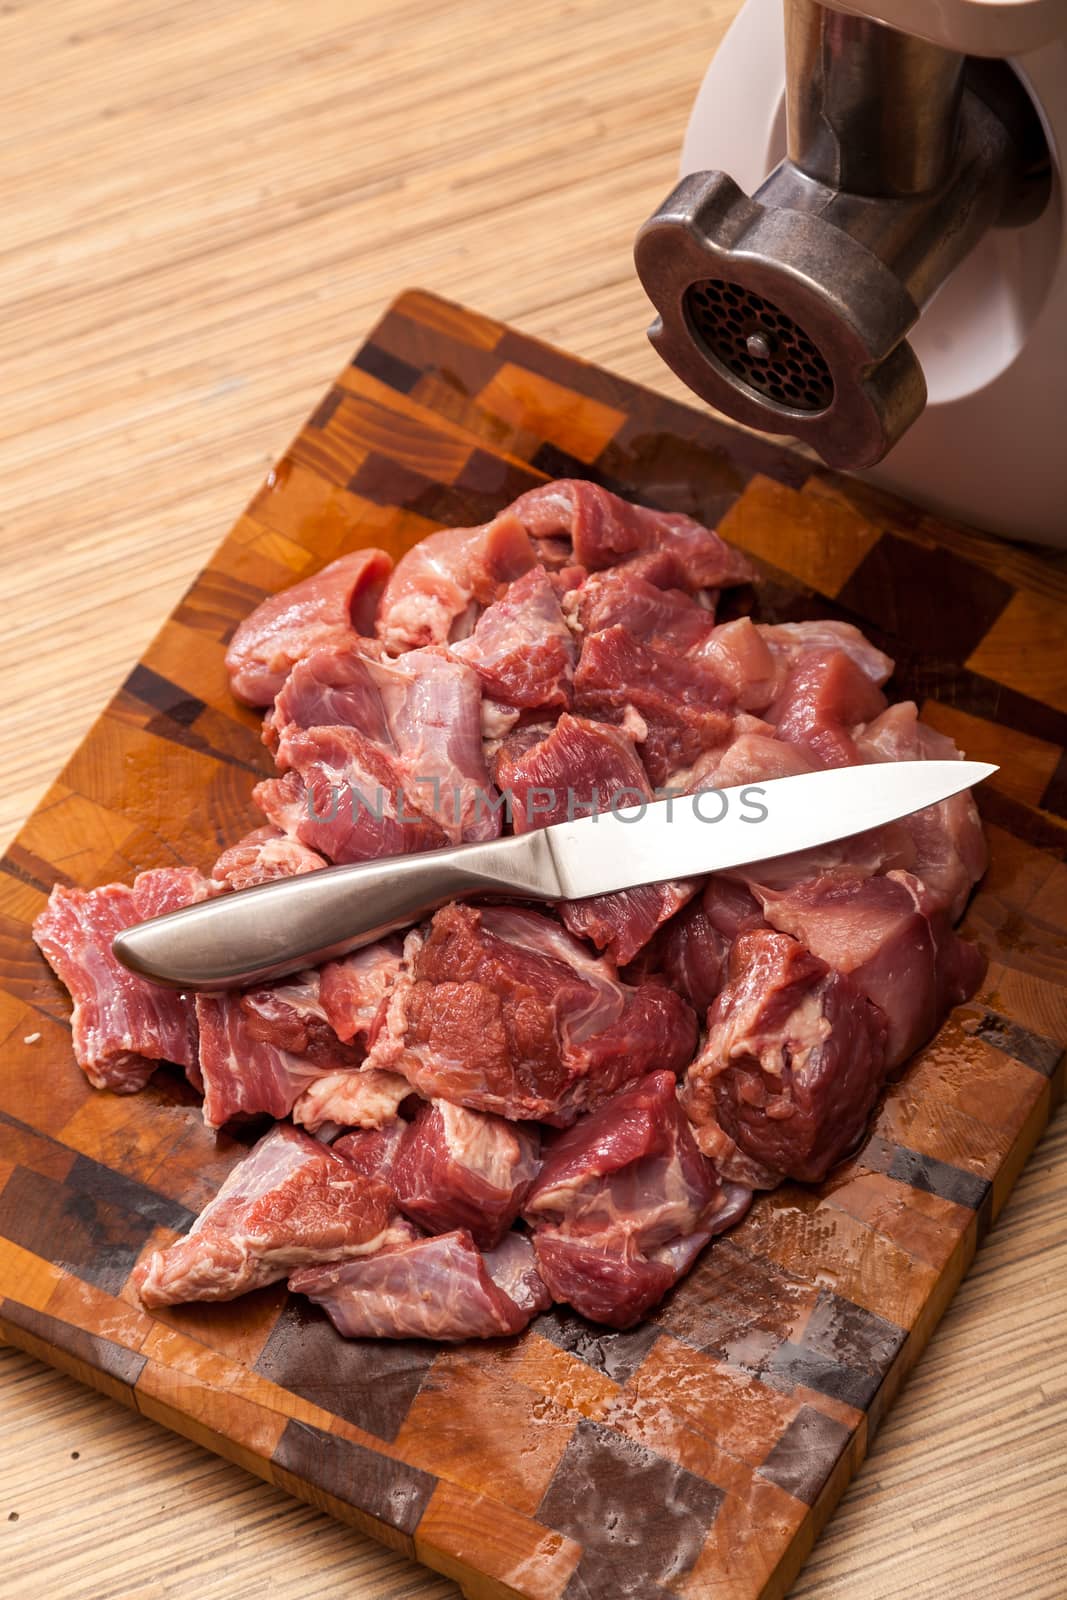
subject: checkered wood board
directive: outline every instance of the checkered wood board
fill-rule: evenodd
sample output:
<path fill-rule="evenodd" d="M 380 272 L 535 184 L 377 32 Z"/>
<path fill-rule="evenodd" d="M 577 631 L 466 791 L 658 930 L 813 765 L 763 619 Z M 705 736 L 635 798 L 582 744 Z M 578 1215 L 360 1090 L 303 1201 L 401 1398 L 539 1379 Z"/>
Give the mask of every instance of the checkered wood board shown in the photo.
<path fill-rule="evenodd" d="M 1052 563 L 948 525 L 469 312 L 417 291 L 401 297 L 331 389 L 0 863 L 0 1332 L 11 1341 L 457 1579 L 470 1597 L 539 1600 L 752 1600 L 784 1593 L 1011 1188 L 1061 1089 L 1066 1025 L 1067 584 Z M 828 615 L 854 621 L 898 660 L 892 695 L 918 699 L 926 719 L 1002 771 L 980 792 L 993 861 L 965 925 L 991 958 L 987 982 L 886 1094 L 864 1149 L 819 1188 L 788 1186 L 762 1198 L 643 1327 L 616 1334 L 554 1309 L 518 1339 L 450 1348 L 419 1342 L 343 1342 L 320 1312 L 275 1286 L 230 1304 L 145 1314 L 129 1287 L 134 1262 L 185 1229 L 245 1147 L 206 1132 L 190 1089 L 165 1067 L 139 1097 L 92 1092 L 71 1058 L 67 997 L 30 943 L 29 926 L 54 881 L 90 886 L 171 862 L 209 867 L 221 847 L 258 821 L 249 793 L 269 765 L 256 717 L 230 701 L 222 660 L 234 624 L 262 598 L 361 543 L 401 551 L 435 527 L 481 522 L 529 485 L 556 475 L 589 476 L 626 495 L 715 523 L 763 568 L 759 614 L 778 621 Z"/>

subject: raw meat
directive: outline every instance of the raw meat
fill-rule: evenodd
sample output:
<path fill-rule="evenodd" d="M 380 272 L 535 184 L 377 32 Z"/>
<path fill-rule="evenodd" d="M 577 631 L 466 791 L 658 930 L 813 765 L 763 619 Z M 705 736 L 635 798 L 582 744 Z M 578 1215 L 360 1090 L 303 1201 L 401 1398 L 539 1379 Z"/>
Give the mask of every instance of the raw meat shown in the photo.
<path fill-rule="evenodd" d="M 535 1247 L 539 1270 L 552 1295 L 599 1322 L 621 1328 L 632 1326 L 661 1298 L 719 1228 L 720 1213 L 735 1221 L 748 1196 L 723 1190 L 712 1165 L 701 1154 L 677 1100 L 674 1074 L 659 1070 L 621 1092 L 559 1136 L 546 1149 L 543 1166 L 524 1207 L 524 1216 L 535 1228 Z"/>
<path fill-rule="evenodd" d="M 403 796 L 403 810 L 431 818 L 455 842 L 491 839 L 499 833 L 500 817 L 493 805 L 481 738 L 481 692 L 478 677 L 471 668 L 437 650 L 413 650 L 395 661 L 378 658 L 355 645 L 318 649 L 296 666 L 276 700 L 265 729 L 265 738 L 276 746 L 279 768 L 295 766 L 306 776 L 301 763 L 305 744 L 299 730 L 352 730 L 359 736 L 361 752 L 374 745 L 380 762 L 390 765 L 395 792 Z"/>
<path fill-rule="evenodd" d="M 413 1238 L 365 1261 L 299 1271 L 289 1279 L 289 1288 L 323 1306 L 337 1330 L 347 1337 L 427 1338 L 444 1342 L 518 1334 L 538 1310 L 547 1309 L 551 1298 L 537 1277 L 531 1245 L 517 1235 L 509 1235 L 498 1251 L 482 1255 L 466 1230 L 426 1238 Z"/>
<path fill-rule="evenodd" d="M 534 541 L 567 539 L 573 560 L 591 571 L 616 565 L 620 559 L 648 552 L 668 554 L 676 559 L 680 578 L 690 590 L 721 587 L 750 581 L 755 574 L 745 556 L 725 544 L 719 535 L 686 516 L 635 505 L 585 480 L 557 480 L 525 492 L 510 509 Z"/>
<path fill-rule="evenodd" d="M 320 999 L 320 973 L 309 971 L 279 984 L 248 991 L 196 995 L 195 1005 L 199 1034 L 199 1062 L 204 1094 L 203 1116 L 208 1126 L 220 1128 L 233 1118 L 265 1114 L 279 1119 L 288 1115 L 301 1095 L 321 1076 L 359 1066 L 361 1051 L 339 1040 L 327 1020 Z"/>
<path fill-rule="evenodd" d="M 496 775 L 517 832 L 602 811 L 613 805 L 619 810 L 653 798 L 652 786 L 625 729 L 563 713 L 554 726 L 523 729 L 503 742 L 496 758 Z M 664 922 L 697 891 L 697 880 L 664 882 L 560 904 L 564 924 L 574 935 L 587 937 L 619 965 L 630 963 Z"/>
<path fill-rule="evenodd" d="M 503 741 L 496 758 L 495 774 L 498 787 L 507 798 L 516 834 L 606 809 L 613 800 L 619 809 L 651 799 L 653 791 L 627 729 L 564 713 L 551 727 L 541 724 L 520 730 Z"/>
<path fill-rule="evenodd" d="M 480 1249 L 496 1247 L 514 1222 L 539 1167 L 539 1131 L 439 1099 L 421 1107 L 408 1133 L 392 1171 L 392 1183 L 401 1210 L 424 1231 L 436 1233 L 466 1228 Z"/>
<path fill-rule="evenodd" d="M 364 735 L 346 727 L 319 727 L 287 732 L 286 756 L 292 770 L 257 785 L 252 796 L 271 822 L 337 864 L 439 848 L 449 842 L 449 835 L 438 821 L 413 807 L 405 789 L 405 772 L 397 761 Z"/>
<path fill-rule="evenodd" d="M 972 887 L 986 870 L 987 858 L 985 839 L 973 795 L 968 790 L 903 819 L 895 826 L 910 837 L 914 851 L 911 862 L 903 861 L 923 883 L 938 908 L 945 910 L 954 922 L 961 915 Z M 959 759 L 961 754 L 951 740 L 920 722 L 914 702 L 903 702 L 890 707 L 864 728 L 855 730 L 855 742 L 862 758 L 869 761 L 936 759 Z"/>
<path fill-rule="evenodd" d="M 679 1071 L 696 1047 L 696 1024 L 691 1010 L 680 997 L 652 982 L 630 987 L 619 980 L 612 963 L 594 957 L 547 916 L 532 911 L 454 904 L 435 914 L 428 936 L 409 935 L 407 970 L 390 996 L 386 1021 L 368 1057 L 368 1065 L 402 1073 L 421 1094 L 520 1120 L 541 1120 L 561 1125 L 657 1064 Z"/>
<path fill-rule="evenodd" d="M 730 731 L 732 702 L 730 691 L 709 667 L 696 660 L 678 657 L 646 646 L 618 625 L 585 637 L 575 677 L 575 705 L 581 713 L 612 722 L 635 712 L 645 727 L 637 736 L 641 756 L 653 786 L 663 787 L 679 769 L 689 767 L 704 750 L 721 744 Z"/>
<path fill-rule="evenodd" d="M 708 666 L 727 689 L 737 705 L 747 712 L 765 712 L 782 685 L 785 675 L 765 639 L 765 630 L 759 628 L 746 616 L 715 627 L 697 652 L 698 659 Z"/>
<path fill-rule="evenodd" d="M 535 567 L 509 586 L 504 597 L 484 610 L 471 635 L 451 647 L 451 654 L 476 672 L 488 699 L 507 708 L 524 709 L 569 706 L 577 651 L 573 635 L 564 620 L 555 588 L 542 568 Z"/>
<path fill-rule="evenodd" d="M 705 876 L 563 903 L 548 912 L 493 905 L 449 904 L 424 925 L 281 983 L 192 999 L 138 980 L 114 962 L 110 940 L 123 926 L 198 899 L 347 862 L 407 854 L 652 801 L 658 794 L 747 786 L 851 763 L 956 758 L 953 743 L 881 693 L 894 663 L 848 622 L 715 622 L 720 589 L 752 578 L 748 561 L 691 518 L 632 505 L 595 484 L 567 480 L 534 488 L 483 526 L 433 533 L 392 569 L 382 551 L 353 552 L 263 605 L 237 629 L 226 660 L 237 697 L 270 709 L 263 730 L 280 770 L 254 792 L 267 823 L 221 854 L 209 879 L 186 868 L 157 870 L 99 890 L 56 889 L 34 928 L 39 945 L 72 992 L 75 1053 L 93 1083 L 127 1093 L 143 1087 L 159 1059 L 175 1060 L 203 1093 L 205 1121 L 288 1115 L 238 1167 L 186 1238 L 137 1269 L 145 1305 L 232 1296 L 288 1275 L 346 1334 L 452 1340 L 515 1335 L 555 1297 L 609 1327 L 628 1328 L 654 1307 L 714 1236 L 744 1215 L 754 1188 L 819 1180 L 857 1145 L 884 1082 L 980 982 L 984 959 L 952 929 L 986 860 L 981 825 L 970 794 L 843 841 Z"/>
<path fill-rule="evenodd" d="M 133 1283 L 145 1307 L 154 1308 L 195 1300 L 227 1300 L 284 1278 L 295 1267 L 316 1262 L 342 1261 L 381 1250 L 403 1235 L 387 1185 L 366 1176 L 320 1142 L 284 1124 L 273 1128 L 231 1172 L 214 1200 L 202 1212 L 187 1235 L 168 1248 L 153 1252 L 134 1272 Z"/>
<path fill-rule="evenodd" d="M 715 632 L 714 614 L 679 588 L 659 586 L 630 563 L 590 575 L 581 585 L 564 597 L 564 610 L 576 630 L 589 635 L 617 625 L 650 647 L 669 653 L 684 655 L 701 650 Z"/>
<path fill-rule="evenodd" d="M 397 1073 L 368 1068 L 323 1073 L 311 1079 L 292 1104 L 292 1120 L 314 1132 L 332 1125 L 377 1129 L 395 1121 L 400 1105 L 412 1094 L 411 1084 Z"/>
<path fill-rule="evenodd" d="M 739 933 L 764 926 L 764 919 L 759 903 L 744 885 L 713 874 L 707 881 L 699 900 L 689 905 L 663 929 L 651 954 L 650 967 L 663 973 L 670 985 L 687 999 L 700 1017 L 704 1016 L 723 984 L 730 952 Z"/>
<path fill-rule="evenodd" d="M 234 890 L 240 890 L 262 883 L 303 874 L 325 866 L 326 862 L 322 856 L 271 824 L 255 830 L 221 854 L 212 870 L 212 877 Z"/>
<path fill-rule="evenodd" d="M 887 1022 L 884 1013 L 870 1001 L 853 977 L 836 972 L 787 934 L 762 930 L 742 933 L 732 946 L 727 982 L 709 1011 L 706 1043 L 687 1073 L 681 1096 L 702 1150 L 714 1159 L 723 1175 L 769 1188 L 786 1176 L 809 1183 L 818 1180 L 858 1142 L 885 1078 Z M 734 1164 L 732 1145 L 742 1158 Z"/>
<path fill-rule="evenodd" d="M 320 1001 L 327 1020 L 339 1038 L 346 1042 L 358 1039 L 368 1043 L 372 1041 L 377 1021 L 400 970 L 403 946 L 400 937 L 393 936 L 364 947 L 348 956 L 325 964 L 321 970 Z"/>
<path fill-rule="evenodd" d="M 380 1127 L 372 1128 L 358 1128 L 335 1139 L 331 1146 L 335 1153 L 341 1155 L 362 1174 L 380 1179 L 392 1189 L 392 1171 L 409 1126 L 401 1119 L 395 1117 Z"/>
<path fill-rule="evenodd" d="M 858 628 L 848 623 L 819 618 L 811 622 L 757 625 L 757 631 L 776 661 L 781 678 L 806 654 L 813 651 L 841 651 L 850 656 L 863 673 L 880 688 L 892 674 L 894 661 L 870 643 Z"/>
<path fill-rule="evenodd" d="M 236 629 L 225 659 L 234 696 L 249 705 L 266 706 L 276 697 L 293 665 L 321 644 L 341 641 L 371 632 L 378 602 L 393 565 L 390 557 L 379 549 L 362 549 L 345 555 L 296 585 L 263 601 Z"/>
<path fill-rule="evenodd" d="M 46 907 L 33 923 L 32 937 L 73 998 L 72 1041 L 76 1060 L 94 1087 L 125 1094 L 141 1091 L 161 1060 L 173 1062 L 195 1075 L 197 1056 L 196 1021 L 188 998 L 136 977 L 116 960 L 110 947 L 116 934 L 150 917 L 197 903 L 219 893 L 222 886 L 187 867 L 151 869 L 136 876 L 132 887 L 115 883 L 91 890 L 54 886 Z"/>
<path fill-rule="evenodd" d="M 790 934 L 839 973 L 850 974 L 854 984 L 883 1013 L 887 1021 L 886 1064 L 891 1069 L 901 1064 L 932 1035 L 946 1009 L 968 998 L 980 982 L 985 966 L 976 947 L 959 940 L 946 917 L 927 914 L 928 900 L 919 881 L 908 873 L 894 871 L 887 875 L 855 880 L 832 875 L 809 879 L 783 891 L 755 887 L 768 923 L 781 932 Z"/>
<path fill-rule="evenodd" d="M 850 654 L 838 649 L 808 651 L 800 656 L 787 675 L 781 692 L 766 715 L 775 728 L 779 739 L 802 748 L 821 768 L 859 764 L 861 754 L 849 730 L 878 716 L 887 704 L 883 693 Z"/>
<path fill-rule="evenodd" d="M 535 565 L 534 550 L 520 520 L 507 510 L 487 524 L 475 528 L 444 529 L 425 538 L 403 556 L 385 589 L 378 612 L 377 633 L 387 650 L 394 653 L 465 637 L 473 624 L 472 611 L 502 598 L 507 586 Z"/>

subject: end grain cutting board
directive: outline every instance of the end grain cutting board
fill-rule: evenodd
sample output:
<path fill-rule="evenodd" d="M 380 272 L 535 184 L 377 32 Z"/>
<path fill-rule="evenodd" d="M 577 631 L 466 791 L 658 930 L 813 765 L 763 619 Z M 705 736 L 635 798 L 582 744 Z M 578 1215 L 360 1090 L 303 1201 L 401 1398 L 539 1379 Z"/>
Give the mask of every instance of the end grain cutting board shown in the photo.
<path fill-rule="evenodd" d="M 1067 612 L 1054 569 L 1019 551 L 964 532 L 436 298 L 414 292 L 400 299 L 329 392 L 0 863 L 0 1333 L 9 1340 L 457 1579 L 472 1598 L 748 1600 L 784 1593 L 1006 1197 L 1062 1088 L 1061 1043 L 1067 1033 L 1067 869 L 1062 862 L 1067 806 Z M 184 1230 L 244 1148 L 206 1132 L 189 1089 L 164 1068 L 141 1097 L 94 1093 L 71 1059 L 67 998 L 30 943 L 28 928 L 54 880 L 88 886 L 175 861 L 208 867 L 221 847 L 259 821 L 248 796 L 269 765 L 256 718 L 229 699 L 222 656 L 234 623 L 262 598 L 360 543 L 402 550 L 436 526 L 477 523 L 545 475 L 587 475 L 622 493 L 715 523 L 764 568 L 760 614 L 775 621 L 827 615 L 855 621 L 898 660 L 893 689 L 974 756 L 1003 766 L 980 794 L 993 860 L 965 924 L 991 957 L 987 982 L 888 1092 L 864 1149 L 817 1190 L 788 1185 L 759 1201 L 645 1326 L 625 1334 L 596 1329 L 559 1309 L 539 1318 L 523 1338 L 465 1347 L 341 1341 L 320 1313 L 276 1286 L 227 1305 L 145 1314 L 128 1286 L 136 1258 Z"/>

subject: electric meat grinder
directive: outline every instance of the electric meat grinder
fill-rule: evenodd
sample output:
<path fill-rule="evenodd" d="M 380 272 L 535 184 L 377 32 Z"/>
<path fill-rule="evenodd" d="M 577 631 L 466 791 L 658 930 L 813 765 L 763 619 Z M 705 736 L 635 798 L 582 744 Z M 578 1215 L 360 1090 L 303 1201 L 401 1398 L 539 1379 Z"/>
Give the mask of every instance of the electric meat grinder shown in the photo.
<path fill-rule="evenodd" d="M 749 428 L 796 437 L 836 468 L 859 472 L 928 506 L 1013 537 L 1067 546 L 1067 232 L 1062 161 L 1067 133 L 1067 0 L 783 0 L 767 0 L 747 0 L 705 76 L 685 138 L 681 181 L 637 235 L 636 269 L 659 314 L 649 336 L 666 363 L 705 401 Z"/>

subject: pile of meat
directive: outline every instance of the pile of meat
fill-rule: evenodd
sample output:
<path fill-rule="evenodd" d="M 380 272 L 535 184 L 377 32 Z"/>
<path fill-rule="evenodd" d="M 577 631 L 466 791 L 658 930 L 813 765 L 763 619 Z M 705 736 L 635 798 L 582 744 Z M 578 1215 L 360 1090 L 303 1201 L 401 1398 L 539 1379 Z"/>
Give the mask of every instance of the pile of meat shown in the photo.
<path fill-rule="evenodd" d="M 392 568 L 382 551 L 358 550 L 263 604 L 236 630 L 227 658 L 234 695 L 266 710 L 264 734 L 278 770 L 254 791 L 266 823 L 221 855 L 209 873 L 165 867 L 92 891 L 57 886 L 34 929 L 38 945 L 72 994 L 74 1053 L 93 1085 L 125 1094 L 143 1089 L 159 1062 L 176 1063 L 200 1092 L 210 1128 L 274 1119 L 185 1238 L 141 1261 L 136 1279 L 146 1306 L 231 1297 L 280 1279 L 323 1306 L 342 1334 L 451 1339 L 513 1334 L 554 1300 L 610 1326 L 629 1327 L 656 1305 L 712 1238 L 743 1215 L 754 1191 L 790 1179 L 814 1182 L 857 1146 L 883 1084 L 981 979 L 982 958 L 952 930 L 984 865 L 983 835 L 969 794 L 843 843 L 737 870 L 532 910 L 515 904 L 449 904 L 421 927 L 280 983 L 219 995 L 178 995 L 131 976 L 110 954 L 113 934 L 142 918 L 271 879 L 545 825 L 562 816 L 676 791 L 744 784 L 846 764 L 957 756 L 954 746 L 881 692 L 893 664 L 850 625 L 832 622 L 762 625 L 745 616 L 716 623 L 719 591 L 752 581 L 746 560 L 694 520 L 630 505 L 591 483 L 564 480 L 531 490 L 485 526 L 433 533 Z"/>

